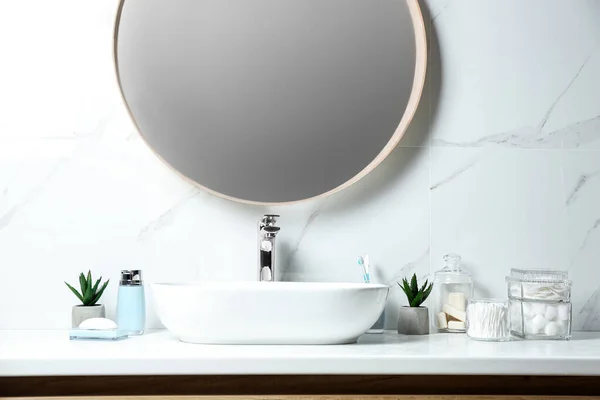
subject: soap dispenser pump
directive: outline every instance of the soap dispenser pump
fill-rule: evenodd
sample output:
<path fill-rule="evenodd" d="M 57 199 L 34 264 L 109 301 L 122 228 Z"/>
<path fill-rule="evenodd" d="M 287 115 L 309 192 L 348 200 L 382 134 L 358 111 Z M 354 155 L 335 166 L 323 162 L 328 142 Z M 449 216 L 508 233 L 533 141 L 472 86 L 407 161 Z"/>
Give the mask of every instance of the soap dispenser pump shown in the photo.
<path fill-rule="evenodd" d="M 139 335 L 143 334 L 146 322 L 145 301 L 145 296 L 141 270 L 122 270 L 118 293 L 117 306 L 117 321 L 118 329 L 125 332 L 129 335 Z"/>

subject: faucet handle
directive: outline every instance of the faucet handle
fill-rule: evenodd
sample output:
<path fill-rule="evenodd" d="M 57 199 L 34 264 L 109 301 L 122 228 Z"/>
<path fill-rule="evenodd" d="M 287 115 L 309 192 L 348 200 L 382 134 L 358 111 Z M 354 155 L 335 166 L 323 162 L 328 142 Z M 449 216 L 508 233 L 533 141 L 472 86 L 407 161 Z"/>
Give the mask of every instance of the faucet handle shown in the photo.
<path fill-rule="evenodd" d="M 280 216 L 281 215 L 271 214 L 265 214 L 262 218 L 260 222 L 261 227 L 262 226 L 275 226 L 277 220 Z"/>
<path fill-rule="evenodd" d="M 263 229 L 263 231 L 268 233 L 275 234 L 279 232 L 281 228 L 280 227 L 272 226 L 265 226 Z"/>

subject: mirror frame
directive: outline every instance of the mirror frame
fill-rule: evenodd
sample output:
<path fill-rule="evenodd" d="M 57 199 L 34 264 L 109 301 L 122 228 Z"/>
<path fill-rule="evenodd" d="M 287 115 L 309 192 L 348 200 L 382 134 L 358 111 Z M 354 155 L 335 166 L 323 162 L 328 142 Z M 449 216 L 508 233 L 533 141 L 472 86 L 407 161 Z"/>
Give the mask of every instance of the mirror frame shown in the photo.
<path fill-rule="evenodd" d="M 162 157 L 148 142 L 139 127 L 133 115 L 123 92 L 119 70 L 117 49 L 119 28 L 122 10 L 126 0 L 120 0 L 117 9 L 113 30 L 113 64 L 120 95 L 129 117 L 142 140 L 158 159 L 185 181 L 194 186 L 217 197 L 244 204 L 267 206 L 290 205 L 311 200 L 321 199 L 343 190 L 360 180 L 377 167 L 395 148 L 405 133 L 413 118 L 421 98 L 425 82 L 427 63 L 427 49 L 426 32 L 422 12 L 417 0 L 405 0 L 408 7 L 413 25 L 413 32 L 415 36 L 415 44 L 416 60 L 414 76 L 411 93 L 403 115 L 394 133 L 386 145 L 372 161 L 357 174 L 342 184 L 328 191 L 312 197 L 286 202 L 258 202 L 229 196 L 206 187 L 180 172 Z"/>

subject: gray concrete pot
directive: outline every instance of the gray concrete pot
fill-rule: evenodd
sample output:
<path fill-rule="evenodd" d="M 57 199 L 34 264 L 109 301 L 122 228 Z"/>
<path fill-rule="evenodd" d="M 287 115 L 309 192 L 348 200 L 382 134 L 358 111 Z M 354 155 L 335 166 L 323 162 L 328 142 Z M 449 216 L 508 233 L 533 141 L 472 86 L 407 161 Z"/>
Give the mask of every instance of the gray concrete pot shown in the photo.
<path fill-rule="evenodd" d="M 404 306 L 399 309 L 397 330 L 399 334 L 414 335 L 420 335 L 429 334 L 429 321 L 428 308 L 423 306 L 419 307 L 410 307 Z"/>
<path fill-rule="evenodd" d="M 105 318 L 105 309 L 104 305 L 100 305 L 88 306 L 79 305 L 77 306 L 73 306 L 72 311 L 72 328 L 76 328 L 85 320 L 92 318 Z"/>

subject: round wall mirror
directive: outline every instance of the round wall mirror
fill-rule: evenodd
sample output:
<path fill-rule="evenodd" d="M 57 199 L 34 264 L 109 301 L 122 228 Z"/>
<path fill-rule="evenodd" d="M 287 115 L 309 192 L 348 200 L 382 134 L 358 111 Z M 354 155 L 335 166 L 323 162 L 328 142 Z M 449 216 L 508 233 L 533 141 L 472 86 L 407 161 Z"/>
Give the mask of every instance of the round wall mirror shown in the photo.
<path fill-rule="evenodd" d="M 261 204 L 288 203 L 331 194 L 356 182 L 383 161 L 402 137 L 415 111 L 424 83 L 426 64 L 425 28 L 417 0 L 121 0 L 115 26 L 115 64 L 120 87 L 127 107 L 142 137 L 161 159 L 186 178 L 216 195 L 238 201 Z"/>

